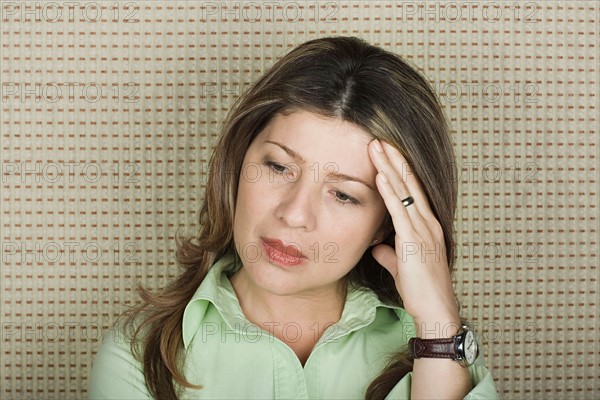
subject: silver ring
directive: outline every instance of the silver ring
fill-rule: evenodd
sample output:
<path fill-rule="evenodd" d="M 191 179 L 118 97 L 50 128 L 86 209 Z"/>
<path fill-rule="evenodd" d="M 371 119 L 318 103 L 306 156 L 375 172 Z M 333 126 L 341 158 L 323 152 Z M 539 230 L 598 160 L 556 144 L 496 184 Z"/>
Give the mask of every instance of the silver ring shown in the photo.
<path fill-rule="evenodd" d="M 408 196 L 408 197 L 402 200 L 401 200 L 404 206 L 407 207 L 412 204 L 414 203 L 414 198 L 412 196 Z"/>

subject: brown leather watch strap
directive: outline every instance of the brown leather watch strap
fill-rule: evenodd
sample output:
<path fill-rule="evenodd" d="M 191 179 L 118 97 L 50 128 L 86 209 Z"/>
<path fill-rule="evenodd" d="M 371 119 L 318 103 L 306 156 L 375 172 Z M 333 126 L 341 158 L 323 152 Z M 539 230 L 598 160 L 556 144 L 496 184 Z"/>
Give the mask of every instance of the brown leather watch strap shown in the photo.
<path fill-rule="evenodd" d="M 409 349 L 413 358 L 445 358 L 456 359 L 455 338 L 426 339 L 421 339 L 412 337 L 409 341 Z"/>

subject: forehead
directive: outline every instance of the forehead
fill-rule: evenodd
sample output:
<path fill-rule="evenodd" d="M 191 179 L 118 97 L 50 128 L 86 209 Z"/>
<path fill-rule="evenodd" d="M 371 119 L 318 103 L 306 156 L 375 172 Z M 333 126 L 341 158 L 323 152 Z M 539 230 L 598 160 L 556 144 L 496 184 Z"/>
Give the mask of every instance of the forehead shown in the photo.
<path fill-rule="evenodd" d="M 296 150 L 303 156 L 302 150 L 311 152 L 316 155 L 321 154 L 340 153 L 349 152 L 354 155 L 363 154 L 368 157 L 367 145 L 374 138 L 369 133 L 352 123 L 338 119 L 330 118 L 302 110 L 298 110 L 286 115 L 278 113 L 273 117 L 269 123 L 257 137 L 257 141 L 263 144 L 267 141 L 285 142 L 289 147 L 296 146 Z"/>

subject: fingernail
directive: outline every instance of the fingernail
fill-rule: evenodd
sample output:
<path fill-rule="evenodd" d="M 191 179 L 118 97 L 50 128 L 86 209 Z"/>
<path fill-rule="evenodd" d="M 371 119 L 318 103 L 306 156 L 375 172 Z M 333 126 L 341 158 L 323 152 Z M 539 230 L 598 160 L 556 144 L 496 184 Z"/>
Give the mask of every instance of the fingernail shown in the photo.
<path fill-rule="evenodd" d="M 388 181 L 388 180 L 384 174 L 380 172 L 379 175 L 380 175 L 382 180 L 387 183 Z"/>
<path fill-rule="evenodd" d="M 379 152 L 383 152 L 383 150 L 379 141 L 377 140 L 379 139 L 374 139 L 374 145 L 375 149 Z"/>

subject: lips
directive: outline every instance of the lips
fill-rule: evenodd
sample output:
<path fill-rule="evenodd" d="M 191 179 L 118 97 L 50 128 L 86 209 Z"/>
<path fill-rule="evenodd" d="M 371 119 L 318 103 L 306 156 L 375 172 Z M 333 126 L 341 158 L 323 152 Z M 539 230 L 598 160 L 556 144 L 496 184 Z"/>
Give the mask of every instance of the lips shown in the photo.
<path fill-rule="evenodd" d="M 301 264 L 308 259 L 300 250 L 297 246 L 289 244 L 290 245 L 285 245 L 281 240 L 270 238 L 262 238 L 263 246 L 269 258 L 269 261 L 273 261 L 279 264 L 288 265 L 288 266 Z"/>

